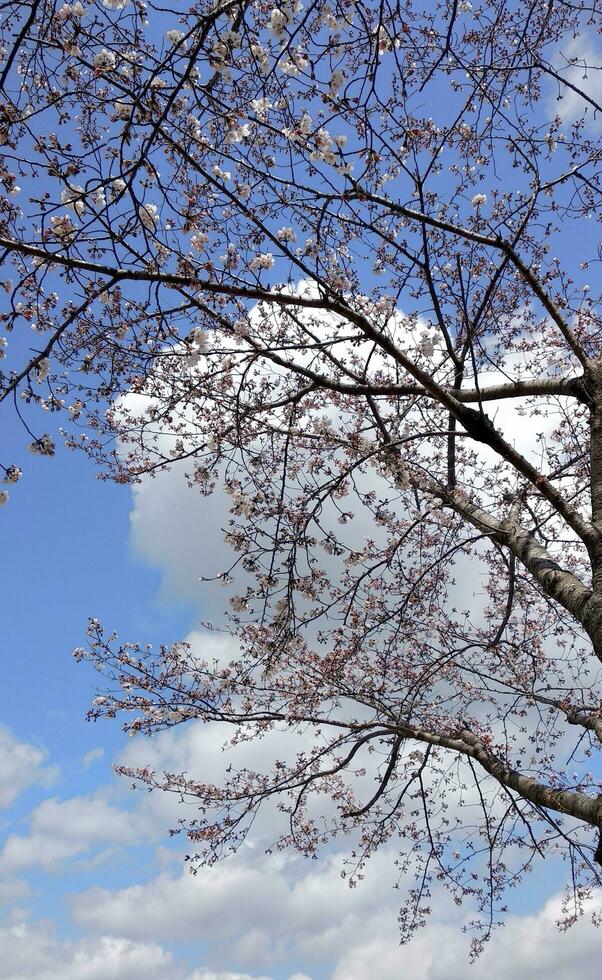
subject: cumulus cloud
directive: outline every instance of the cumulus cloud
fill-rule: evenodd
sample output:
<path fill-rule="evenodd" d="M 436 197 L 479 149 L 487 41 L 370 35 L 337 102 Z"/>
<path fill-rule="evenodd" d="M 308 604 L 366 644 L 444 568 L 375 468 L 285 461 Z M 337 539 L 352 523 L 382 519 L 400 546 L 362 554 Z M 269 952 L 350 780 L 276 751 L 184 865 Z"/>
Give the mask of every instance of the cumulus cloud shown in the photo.
<path fill-rule="evenodd" d="M 394 924 L 397 900 L 394 888 L 394 850 L 390 848 L 375 856 L 361 889 L 350 889 L 341 875 L 344 854 L 324 854 L 319 863 L 309 865 L 301 858 L 282 854 L 267 856 L 258 849 L 250 847 L 222 863 L 193 875 L 186 870 L 179 876 L 163 873 L 147 883 L 116 890 L 93 888 L 78 895 L 73 902 L 73 913 L 77 922 L 87 930 L 117 934 L 141 942 L 153 937 L 160 941 L 200 939 L 209 944 L 209 958 L 220 959 L 227 948 L 233 960 L 249 969 L 289 957 L 302 964 L 335 957 L 358 935 L 367 934 L 371 920 L 386 917 Z"/>
<path fill-rule="evenodd" d="M 65 861 L 81 855 L 86 855 L 101 845 L 123 846 L 141 844 L 149 834 L 150 826 L 142 817 L 133 821 L 131 812 L 122 810 L 108 802 L 100 792 L 87 797 L 79 796 L 65 800 L 47 799 L 34 809 L 29 817 L 30 831 L 27 835 L 9 835 L 0 854 L 0 870 L 3 874 L 10 873 L 32 866 L 38 866 L 48 871 L 59 871 Z"/>
<path fill-rule="evenodd" d="M 96 938 L 85 938 L 76 942 L 59 940 L 48 923 L 40 922 L 30 925 L 25 921 L 0 929 L 0 945 L 2 952 L 0 959 L 0 980 L 101 980 L 184 980 L 184 970 L 176 965 L 173 955 L 154 942 L 134 942 L 119 937 L 103 936 Z"/>
<path fill-rule="evenodd" d="M 602 104 L 602 50 L 596 44 L 592 36 L 577 35 L 557 56 L 555 66 L 556 70 L 572 87 L 562 87 L 561 93 L 556 85 L 550 102 L 563 120 L 570 122 L 579 117 L 586 111 L 590 125 L 598 131 L 602 125 L 602 117 L 587 100 L 588 98 L 598 105 Z M 559 93 L 563 98 L 557 100 Z"/>
<path fill-rule="evenodd" d="M 253 977 L 246 973 L 242 973 L 227 971 L 222 971 L 216 972 L 212 970 L 202 968 L 193 972 L 186 980 L 270 980 L 270 978 L 265 976 L 257 977 Z M 289 980 L 296 980 L 292 976 Z M 305 978 L 305 980 L 311 980 L 311 978 Z M 298 979 L 302 975 L 297 975 Z"/>
<path fill-rule="evenodd" d="M 228 523 L 229 498 L 219 491 L 208 497 L 201 497 L 198 490 L 189 488 L 185 478 L 185 465 L 176 463 L 171 471 L 160 473 L 153 479 L 144 480 L 133 488 L 133 506 L 130 517 L 131 541 L 133 552 L 161 572 L 164 595 L 207 604 L 209 591 L 199 583 L 199 577 L 215 575 L 222 571 L 220 559 L 225 553 L 222 530 Z"/>
<path fill-rule="evenodd" d="M 57 769 L 46 765 L 47 753 L 43 748 L 24 741 L 20 741 L 4 726 L 0 725 L 0 809 L 7 808 L 27 789 L 33 785 L 49 786 L 57 776 Z"/>
<path fill-rule="evenodd" d="M 100 747 L 96 747 L 84 754 L 81 761 L 84 768 L 89 768 L 92 764 L 101 759 L 104 755 L 104 749 Z"/>
<path fill-rule="evenodd" d="M 14 906 L 15 902 L 25 898 L 29 892 L 29 887 L 27 883 L 19 879 L 8 877 L 0 882 L 0 907 L 7 906 Z"/>
<path fill-rule="evenodd" d="M 28 921 L 28 915 L 16 913 L 0 927 L 0 980 L 100 980 L 272 980 L 267 976 L 256 976 L 245 973 L 199 966 L 192 970 L 156 941 L 150 940 L 139 941 L 107 934 L 74 940 L 61 939 L 56 934 L 53 924 L 46 920 Z M 312 980 L 299 974 L 289 980 Z"/>
<path fill-rule="evenodd" d="M 382 931 L 364 942 L 357 942 L 341 954 L 330 980 L 371 980 L 376 975 L 382 980 L 397 980 L 401 975 L 406 980 L 464 980 L 468 976 L 473 980 L 547 980 L 572 980 L 577 976 L 582 980 L 595 980 L 599 975 L 599 932 L 586 914 L 567 934 L 560 934 L 555 924 L 561 913 L 561 897 L 555 896 L 537 914 L 510 918 L 505 928 L 496 932 L 481 958 L 469 968 L 466 958 L 466 939 L 460 930 L 461 922 L 432 923 L 407 947 L 396 947 L 393 936 Z M 598 900 L 590 905 L 589 911 L 602 908 L 602 902 Z"/>
<path fill-rule="evenodd" d="M 506 927 L 495 932 L 482 957 L 469 968 L 467 934 L 468 910 L 456 909 L 441 891 L 434 889 L 432 918 L 408 946 L 400 947 L 395 918 L 400 895 L 393 887 L 396 850 L 394 844 L 384 847 L 369 864 L 366 879 L 359 888 L 351 890 L 339 875 L 344 854 L 326 854 L 319 863 L 310 865 L 289 855 L 264 856 L 251 849 L 197 876 L 161 874 L 150 882 L 114 891 L 93 888 L 76 897 L 73 910 L 78 924 L 93 932 L 109 932 L 137 942 L 200 939 L 208 943 L 207 960 L 223 961 L 225 949 L 232 964 L 251 970 L 291 961 L 336 980 L 400 980 L 463 980 L 469 974 L 473 980 L 571 980 L 575 976 L 592 980 L 599 974 L 599 933 L 592 924 L 590 913 L 602 909 L 602 899 L 590 904 L 584 917 L 566 934 L 560 934 L 556 924 L 561 915 L 561 896 L 553 897 L 537 914 L 510 917 Z M 200 973 L 197 980 L 212 980 L 213 974 Z M 294 974 L 289 980 L 305 980 L 305 974 Z M 332 964 L 328 974 L 323 972 L 326 963 Z"/>
<path fill-rule="evenodd" d="M 186 474 L 192 467 L 188 461 L 174 463 L 168 471 L 154 473 L 133 486 L 130 519 L 130 539 L 133 552 L 161 572 L 163 593 L 168 597 L 195 601 L 206 618 L 219 621 L 230 593 L 218 584 L 199 581 L 219 575 L 231 564 L 234 554 L 223 540 L 231 517 L 231 499 L 220 486 L 209 496 L 202 496 L 197 486 L 189 486 Z M 548 435 L 559 421 L 555 416 L 534 415 L 531 424 L 525 424 L 524 409 L 512 399 L 487 402 L 486 410 L 503 436 L 537 467 L 542 463 L 542 436 Z M 532 377 L 528 356 L 519 352 L 507 356 L 504 363 L 479 374 L 480 385 L 484 388 L 507 382 L 510 377 L 525 379 Z M 361 508 L 344 530 L 336 526 L 336 533 L 351 547 L 357 546 L 368 536 L 378 539 L 379 530 Z M 424 325 L 421 319 L 409 326 L 399 310 L 391 322 L 397 343 L 415 357 Z M 323 314 L 319 323 L 312 323 L 313 332 L 325 337 L 332 334 L 340 320 L 334 314 Z M 371 471 L 368 477 L 371 489 L 387 497 L 391 484 L 380 475 Z M 474 449 L 488 466 L 500 461 L 498 455 L 487 446 L 479 444 Z M 128 395 L 123 401 L 135 410 L 146 401 L 142 395 Z M 434 363 L 441 361 L 444 350 L 441 339 L 434 334 Z M 322 413 L 336 422 L 339 410 L 325 401 Z M 166 432 L 158 441 L 167 454 L 174 438 Z M 329 506 L 326 501 L 321 516 L 327 522 L 331 516 Z M 307 284 L 302 281 L 297 286 L 298 293 L 308 292 Z M 373 368 L 381 362 L 377 354 L 371 358 Z M 336 560 L 331 563 L 333 576 L 339 572 Z M 251 313 L 251 320 L 258 315 L 259 304 Z M 237 351 L 237 340 L 232 339 L 232 350 Z M 256 370 L 260 375 L 266 368 L 257 365 Z M 322 562 L 327 569 L 328 559 L 321 556 Z M 221 338 L 219 342 L 228 345 L 228 338 Z M 236 575 L 240 586 L 241 574 L 237 569 Z M 311 315 L 301 312 L 300 320 Z M 366 355 L 371 345 L 366 342 Z M 356 345 L 355 354 L 361 349 Z"/>

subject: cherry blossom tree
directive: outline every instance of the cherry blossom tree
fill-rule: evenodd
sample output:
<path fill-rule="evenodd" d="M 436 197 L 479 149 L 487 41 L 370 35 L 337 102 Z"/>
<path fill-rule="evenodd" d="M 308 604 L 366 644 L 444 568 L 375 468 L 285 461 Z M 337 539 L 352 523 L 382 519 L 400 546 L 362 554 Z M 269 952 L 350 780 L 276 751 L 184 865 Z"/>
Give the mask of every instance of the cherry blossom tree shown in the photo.
<path fill-rule="evenodd" d="M 5 298 L 1 398 L 17 409 L 32 453 L 52 456 L 58 435 L 102 464 L 104 475 L 128 484 L 170 467 L 184 470 L 199 494 L 229 494 L 230 514 L 224 532 L 232 559 L 214 570 L 228 597 L 228 615 L 210 626 L 232 637 L 232 658 L 206 663 L 186 643 L 155 651 L 119 641 L 92 620 L 89 647 L 75 652 L 105 672 L 107 690 L 94 700 L 93 718 L 133 710 L 125 728 L 146 736 L 195 719 L 220 726 L 236 744 L 262 737 L 277 729 L 299 740 L 294 758 L 264 770 L 233 769 L 219 787 L 196 775 L 124 769 L 138 783 L 174 793 L 195 804 L 194 818 L 175 829 L 189 834 L 195 868 L 239 847 L 261 807 L 275 800 L 283 822 L 277 842 L 313 856 L 337 834 L 353 840 L 352 882 L 378 846 L 395 841 L 405 897 L 400 921 L 404 938 L 423 922 L 436 883 L 473 905 L 476 951 L 504 910 L 502 894 L 543 856 L 561 854 L 570 868 L 565 925 L 574 920 L 600 877 L 602 802 L 596 751 L 602 737 L 602 362 L 600 306 L 594 287 L 600 258 L 600 10 L 585 0 L 463 2 L 199 1 L 178 14 L 140 0 L 6 2 L 2 9 L 0 228 Z M 7 458 L 3 482 L 16 484 L 27 463 Z"/>

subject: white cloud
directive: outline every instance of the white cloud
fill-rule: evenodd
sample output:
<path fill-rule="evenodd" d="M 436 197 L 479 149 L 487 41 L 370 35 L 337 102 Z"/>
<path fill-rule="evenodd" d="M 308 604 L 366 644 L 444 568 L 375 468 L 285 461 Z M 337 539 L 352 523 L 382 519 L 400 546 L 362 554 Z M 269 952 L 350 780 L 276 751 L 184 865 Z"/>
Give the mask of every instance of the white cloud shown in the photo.
<path fill-rule="evenodd" d="M 60 941 L 49 924 L 40 921 L 32 925 L 20 922 L 0 930 L 0 945 L 2 952 L 0 959 L 0 980 L 101 980 L 183 980 L 183 971 L 175 964 L 173 955 L 154 942 L 133 942 L 126 939 L 107 936 L 77 941 Z"/>
<path fill-rule="evenodd" d="M 137 814 L 135 819 L 130 812 L 122 810 L 106 801 L 100 792 L 88 797 L 80 796 L 65 800 L 47 799 L 34 809 L 29 817 L 30 831 L 27 835 L 14 835 L 9 836 L 0 855 L 0 872 L 5 874 L 36 865 L 48 871 L 58 871 L 65 861 L 80 855 L 88 855 L 92 849 L 102 845 L 125 846 L 144 842 L 151 826 L 143 815 Z"/>
<path fill-rule="evenodd" d="M 556 925 L 561 913 L 561 897 L 550 900 L 537 914 L 510 917 L 505 927 L 495 932 L 482 957 L 470 968 L 468 961 L 468 936 L 462 931 L 471 915 L 468 909 L 455 909 L 446 893 L 433 889 L 431 918 L 408 946 L 400 947 L 395 917 L 401 893 L 393 889 L 396 849 L 393 843 L 383 848 L 368 865 L 366 881 L 352 891 L 340 877 L 343 853 L 323 855 L 319 863 L 310 865 L 287 854 L 267 857 L 250 849 L 195 876 L 162 874 L 146 884 L 114 891 L 94 887 L 74 899 L 75 920 L 88 930 L 122 935 L 134 941 L 201 940 L 209 944 L 207 959 L 251 970 L 293 960 L 310 973 L 315 964 L 333 963 L 330 980 L 399 980 L 463 980 L 468 975 L 473 980 L 564 980 L 594 980 L 599 974 L 598 946 L 600 935 L 587 915 L 566 934 L 560 934 Z M 589 912 L 602 908 L 602 898 L 590 905 Z M 210 980 L 203 971 L 189 980 Z"/>
<path fill-rule="evenodd" d="M 47 759 L 47 752 L 43 749 L 30 743 L 16 739 L 5 726 L 0 725 L 0 808 L 7 808 L 28 788 L 33 785 L 49 786 L 57 776 L 57 769 L 43 765 Z"/>
<path fill-rule="evenodd" d="M 95 762 L 103 758 L 104 754 L 104 749 L 100 747 L 96 747 L 84 754 L 81 761 L 84 768 L 88 768 Z"/>
<path fill-rule="evenodd" d="M 207 969 L 195 970 L 186 980 L 270 980 L 270 978 L 265 976 L 253 977 L 247 973 L 243 973 L 227 971 L 221 971 L 217 972 Z M 297 975 L 297 980 L 301 980 L 301 975 Z M 288 979 L 295 980 L 295 976 Z M 311 978 L 305 978 L 305 980 L 311 980 Z"/>
<path fill-rule="evenodd" d="M 226 949 L 234 964 L 253 969 L 290 957 L 302 966 L 339 956 L 342 950 L 363 935 L 372 919 L 395 924 L 398 896 L 394 889 L 394 848 L 386 848 L 372 860 L 361 888 L 351 889 L 341 877 L 344 854 L 324 854 L 317 864 L 289 854 L 267 856 L 259 849 L 249 847 L 224 862 L 193 875 L 186 869 L 179 877 L 165 872 L 149 882 L 117 890 L 91 888 L 73 898 L 73 914 L 79 925 L 88 930 L 120 935 L 135 940 L 200 940 L 209 944 L 208 959 L 222 960 Z"/>
<path fill-rule="evenodd" d="M 558 100 L 559 89 L 556 83 L 552 82 L 552 95 L 550 99 L 550 107 L 568 122 L 578 118 L 586 111 L 590 126 L 598 131 L 602 125 L 602 118 L 599 113 L 594 116 L 594 109 L 580 93 L 583 93 L 599 105 L 602 101 L 602 53 L 589 36 L 578 35 L 565 47 L 559 53 L 554 67 L 577 91 L 563 85 L 561 93 L 562 98 Z"/>
<path fill-rule="evenodd" d="M 29 892 L 29 887 L 27 883 L 19 879 L 13 878 L 7 878 L 0 881 L 0 907 L 5 906 L 14 906 L 16 901 L 21 899 L 27 896 Z"/>
<path fill-rule="evenodd" d="M 555 896 L 535 915 L 509 918 L 505 928 L 495 932 L 483 955 L 470 967 L 466 958 L 466 937 L 461 933 L 461 921 L 429 924 L 409 946 L 395 946 L 393 935 L 380 930 L 364 942 L 360 940 L 341 954 L 330 980 L 371 980 L 377 974 L 380 980 L 397 980 L 402 974 L 405 980 L 472 980 L 538 980 L 597 980 L 600 972 L 599 948 L 600 934 L 587 915 L 566 934 L 559 933 L 556 923 L 561 913 L 561 899 Z M 602 901 L 598 900 L 590 909 L 602 907 Z"/>
<path fill-rule="evenodd" d="M 134 941 L 119 936 L 103 935 L 73 940 L 62 940 L 56 936 L 53 925 L 48 920 L 40 920 L 30 923 L 26 913 L 14 916 L 0 928 L 0 980 L 99 980 L 271 980 L 266 976 L 254 976 L 244 973 L 198 967 L 191 972 L 173 953 L 154 941 Z M 298 974 L 289 980 L 312 980 Z"/>
<path fill-rule="evenodd" d="M 207 604 L 210 594 L 215 599 L 218 586 L 213 590 L 198 581 L 201 576 L 214 576 L 222 571 L 221 560 L 226 553 L 222 531 L 228 524 L 230 502 L 224 493 L 217 491 L 209 497 L 201 497 L 198 490 L 187 486 L 184 464 L 176 464 L 170 472 L 159 473 L 154 479 L 147 479 L 133 487 L 133 508 L 130 515 L 131 529 L 131 542 L 134 552 L 162 572 L 162 587 L 167 596 Z"/>

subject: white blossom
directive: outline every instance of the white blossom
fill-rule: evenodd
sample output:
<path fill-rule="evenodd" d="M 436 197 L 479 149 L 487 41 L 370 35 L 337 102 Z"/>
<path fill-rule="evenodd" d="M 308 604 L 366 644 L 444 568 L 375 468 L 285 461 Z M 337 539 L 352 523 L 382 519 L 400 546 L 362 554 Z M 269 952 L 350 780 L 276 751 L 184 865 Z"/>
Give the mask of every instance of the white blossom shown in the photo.
<path fill-rule="evenodd" d="M 181 30 L 176 29 L 172 29 L 167 31 L 165 36 L 171 45 L 176 45 L 184 39 L 185 35 Z"/>
<path fill-rule="evenodd" d="M 325 127 L 320 127 L 314 135 L 314 140 L 319 148 L 325 151 L 330 149 L 332 142 L 329 132 Z"/>
<path fill-rule="evenodd" d="M 231 180 L 231 173 L 228 171 L 223 171 L 217 164 L 212 167 L 213 174 L 223 181 L 226 182 Z"/>
<path fill-rule="evenodd" d="M 18 482 L 22 475 L 21 469 L 15 465 L 11 465 L 6 469 L 4 478 L 2 483 L 9 484 L 14 484 Z"/>
<path fill-rule="evenodd" d="M 48 358 L 44 356 L 38 363 L 34 369 L 36 381 L 41 384 L 47 377 L 49 372 L 50 367 L 50 363 Z"/>
<path fill-rule="evenodd" d="M 343 85 L 345 80 L 344 75 L 341 69 L 337 69 L 332 73 L 329 85 L 330 93 L 334 96 L 336 96 Z"/>
<path fill-rule="evenodd" d="M 278 39 L 282 38 L 285 28 L 290 20 L 290 14 L 278 8 L 273 8 L 270 14 L 269 29 L 273 36 Z"/>
<path fill-rule="evenodd" d="M 292 77 L 297 77 L 300 73 L 301 69 L 295 61 L 290 59 L 281 60 L 278 65 L 279 69 L 284 73 Z"/>
<path fill-rule="evenodd" d="M 62 216 L 52 216 L 50 220 L 51 226 L 51 233 L 58 239 L 62 241 L 67 241 L 72 238 L 76 230 L 69 216 L 67 214 Z"/>
<path fill-rule="evenodd" d="M 207 233 L 198 232 L 191 236 L 191 247 L 197 251 L 203 251 L 207 243 L 208 239 Z"/>
<path fill-rule="evenodd" d="M 226 136 L 225 142 L 229 144 L 235 143 L 239 143 L 250 136 L 250 128 L 248 124 L 243 124 L 242 126 L 231 128 Z"/>
<path fill-rule="evenodd" d="M 127 186 L 125 181 L 121 178 L 116 178 L 111 181 L 110 190 L 111 196 L 113 199 L 120 195 L 125 190 Z"/>
<path fill-rule="evenodd" d="M 129 1 L 130 0 L 103 0 L 103 6 L 109 9 L 116 10 L 123 10 Z"/>
<path fill-rule="evenodd" d="M 472 3 L 468 0 L 461 0 L 458 6 L 459 11 L 462 13 L 468 13 L 472 11 Z"/>
<path fill-rule="evenodd" d="M 79 0 L 75 4 L 71 5 L 66 2 L 57 12 L 57 16 L 62 22 L 70 18 L 79 20 L 85 16 L 85 9 Z"/>
<path fill-rule="evenodd" d="M 272 106 L 272 102 L 265 97 L 251 100 L 250 107 L 253 113 L 262 121 L 266 121 L 268 116 L 268 111 Z"/>
<path fill-rule="evenodd" d="M 472 206 L 476 208 L 487 203 L 487 195 L 482 193 L 478 193 L 473 196 L 471 202 Z"/>
<path fill-rule="evenodd" d="M 8 502 L 9 498 L 9 493 L 5 490 L 0 490 L 0 506 L 4 505 Z"/>
<path fill-rule="evenodd" d="M 226 67 L 226 63 L 230 57 L 230 48 L 223 40 L 219 39 L 215 42 L 212 51 L 213 65 L 218 71 L 222 70 Z"/>
<path fill-rule="evenodd" d="M 116 65 L 116 57 L 114 53 L 105 48 L 95 54 L 92 63 L 95 69 L 99 72 L 109 71 L 114 69 Z"/>
<path fill-rule="evenodd" d="M 194 138 L 198 139 L 201 133 L 202 128 L 200 121 L 194 114 L 191 113 L 187 115 L 186 120 L 187 126 L 191 132 Z"/>
<path fill-rule="evenodd" d="M 282 72 L 291 76 L 298 76 L 302 71 L 306 71 L 309 66 L 309 59 L 300 46 L 295 47 L 297 48 L 289 50 L 289 57 L 285 60 L 279 62 L 279 67 Z"/>
<path fill-rule="evenodd" d="M 296 240 L 296 235 L 293 228 L 284 226 L 277 233 L 277 237 L 280 241 L 285 242 L 289 242 L 294 243 Z"/>
<path fill-rule="evenodd" d="M 195 327 L 188 337 L 189 342 L 191 343 L 200 350 L 205 350 L 207 347 L 207 331 L 201 327 Z"/>
<path fill-rule="evenodd" d="M 251 52 L 257 60 L 260 71 L 265 74 L 269 71 L 269 52 L 260 43 L 255 43 L 251 45 Z"/>
<path fill-rule="evenodd" d="M 116 100 L 114 103 L 114 107 L 115 113 L 118 119 L 124 120 L 128 121 L 131 115 L 133 106 L 129 103 L 122 100 Z"/>
<path fill-rule="evenodd" d="M 54 454 L 55 450 L 55 445 L 52 439 L 48 434 L 44 434 L 38 439 L 29 444 L 27 448 L 32 454 L 37 455 L 50 456 Z"/>
<path fill-rule="evenodd" d="M 264 269 L 269 269 L 273 267 L 274 263 L 274 259 L 272 253 L 260 253 L 254 257 L 249 264 L 249 268 L 253 270 Z"/>
<path fill-rule="evenodd" d="M 200 327 L 195 327 L 186 339 L 191 346 L 187 358 L 187 362 L 190 367 L 195 367 L 201 360 L 203 355 L 207 349 L 207 331 Z"/>
<path fill-rule="evenodd" d="M 435 348 L 432 337 L 430 335 L 427 331 L 423 331 L 420 336 L 420 339 L 418 347 L 420 352 L 424 357 L 431 358 L 435 352 Z"/>
<path fill-rule="evenodd" d="M 301 119 L 299 123 L 299 131 L 304 135 L 308 135 L 311 131 L 313 122 L 311 116 L 307 110 L 305 110 L 302 115 Z"/>
<path fill-rule="evenodd" d="M 149 230 L 154 231 L 158 223 L 158 207 L 154 204 L 142 204 L 139 210 L 140 219 L 144 227 Z"/>
<path fill-rule="evenodd" d="M 80 218 L 85 211 L 84 190 L 80 185 L 73 185 L 61 191 L 61 202 L 74 211 Z"/>

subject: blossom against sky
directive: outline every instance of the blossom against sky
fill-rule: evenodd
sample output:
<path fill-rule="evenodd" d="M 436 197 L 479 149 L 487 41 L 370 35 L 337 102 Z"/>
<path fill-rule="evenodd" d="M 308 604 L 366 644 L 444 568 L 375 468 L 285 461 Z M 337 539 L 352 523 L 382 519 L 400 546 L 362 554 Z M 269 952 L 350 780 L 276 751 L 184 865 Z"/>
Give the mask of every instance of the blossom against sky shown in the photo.
<path fill-rule="evenodd" d="M 436 980 L 467 975 L 467 938 L 460 930 L 467 913 L 455 911 L 446 895 L 434 895 L 432 921 L 410 946 L 399 948 L 396 915 L 401 893 L 395 889 L 395 843 L 375 857 L 361 886 L 351 890 L 341 876 L 345 845 L 312 863 L 291 855 L 265 856 L 272 816 L 267 814 L 254 840 L 235 857 L 193 877 L 183 861 L 186 844 L 165 834 L 177 822 L 178 804 L 168 797 L 136 793 L 112 775 L 111 762 L 144 760 L 158 767 L 217 773 L 224 762 L 216 734 L 193 724 L 176 728 L 153 741 L 122 737 L 117 725 L 89 724 L 83 718 L 96 689 L 94 672 L 72 660 L 71 649 L 82 641 L 90 613 L 104 618 L 120 632 L 154 641 L 187 637 L 207 655 L 222 657 L 225 640 L 204 634 L 199 619 L 211 614 L 198 579 L 219 556 L 219 531 L 227 506 L 217 497 L 204 499 L 188 489 L 180 473 L 165 474 L 130 491 L 96 479 L 88 464 L 78 456 L 60 450 L 57 459 L 36 459 L 3 527 L 7 560 L 3 566 L 5 690 L 0 738 L 0 799 L 3 839 L 0 855 L 0 899 L 3 905 L 1 980 L 92 980 L 262 980 L 366 980 L 370 977 Z M 513 896 L 514 915 L 469 974 L 477 980 L 507 976 L 508 962 L 517 978 L 543 977 L 564 980 L 578 971 L 587 980 L 596 976 L 597 931 L 585 920 L 565 937 L 556 931 L 562 873 L 544 868 Z"/>
<path fill-rule="evenodd" d="M 396 917 L 403 892 L 396 891 L 395 841 L 384 847 L 369 865 L 362 886 L 351 890 L 340 875 L 349 851 L 344 840 L 314 863 L 293 855 L 265 855 L 277 814 L 267 809 L 238 856 L 192 877 L 185 861 L 186 841 L 166 835 L 182 813 L 175 797 L 131 792 L 127 782 L 113 777 L 111 762 L 148 763 L 169 771 L 188 770 L 212 779 L 228 761 L 212 728 L 189 722 L 152 740 L 124 738 L 117 725 L 87 724 L 84 716 L 95 694 L 96 676 L 71 658 L 71 650 L 84 640 L 87 616 L 96 616 L 125 638 L 165 643 L 185 637 L 206 656 L 226 658 L 227 641 L 205 634 L 199 622 L 221 614 L 219 591 L 202 589 L 198 579 L 220 565 L 220 529 L 227 521 L 227 506 L 218 493 L 209 500 L 188 489 L 179 470 L 147 480 L 132 490 L 97 481 L 88 461 L 64 451 L 52 423 L 30 446 L 22 476 L 15 491 L 7 470 L 10 507 L 2 508 L 4 697 L 0 733 L 0 808 L 3 814 L 0 859 L 1 945 L 0 980 L 102 980 L 154 980 L 365 980 L 369 977 L 440 980 L 467 976 L 467 910 L 456 910 L 445 895 L 433 892 L 433 917 L 409 947 L 399 948 Z M 513 914 L 469 974 L 476 979 L 597 977 L 599 936 L 585 918 L 566 937 L 557 933 L 562 872 L 549 860 L 510 898 Z M 347 141 L 344 133 L 329 137 L 312 106 L 298 117 L 299 135 L 316 129 L 310 160 L 333 167 Z M 72 184 L 60 202 L 67 212 L 49 218 L 49 240 L 68 244 L 84 212 L 80 185 Z M 471 182 L 465 206 L 471 215 L 492 205 L 491 181 L 487 173 Z M 288 223 L 274 226 L 275 243 L 297 245 L 304 255 L 316 247 Z M 270 273 L 275 254 L 262 248 L 245 257 L 248 271 Z M 152 233 L 160 226 L 158 204 L 147 200 L 138 211 L 143 228 Z M 11 462 L 24 435 L 14 420 L 4 428 Z M 252 752 L 289 752 L 285 737 L 275 733 Z M 115 53 L 100 48 L 93 60 L 100 77 L 114 67 Z M 229 244 L 218 259 L 231 272 L 241 258 Z M 192 251 L 201 254 L 209 241 L 200 229 L 189 239 Z M 269 20 L 275 39 L 285 30 L 285 16 L 278 10 Z M 91 210 L 105 207 L 102 187 L 84 205 Z M 231 128 L 228 138 L 236 145 L 247 136 L 244 125 Z M 328 83 L 331 94 L 340 92 L 344 79 L 334 70 Z M 130 110 L 125 98 L 112 105 L 120 122 Z M 184 35 L 168 26 L 165 39 L 175 47 Z M 258 120 L 271 107 L 256 99 L 252 107 Z M 43 359 L 36 365 L 37 380 L 44 381 L 49 367 Z M 337 179 L 349 176 L 353 163 L 338 164 Z M 105 0 L 104 6 L 119 12 L 124 0 Z M 232 175 L 216 166 L 214 175 L 227 184 Z M 64 16 L 78 20 L 80 5 L 74 3 Z M 245 201 L 250 185 L 239 182 L 236 193 Z M 430 357 L 433 343 L 426 336 L 420 353 Z M 301 66 L 290 60 L 286 73 L 293 78 Z M 193 360 L 203 338 L 192 336 Z M 569 119 L 574 108 L 566 103 L 560 110 Z M 459 11 L 470 14 L 471 3 L 460 3 Z M 57 458 L 46 458 L 56 442 Z M 375 260 L 373 274 L 385 271 Z M 116 177 L 112 190 L 122 193 Z"/>

